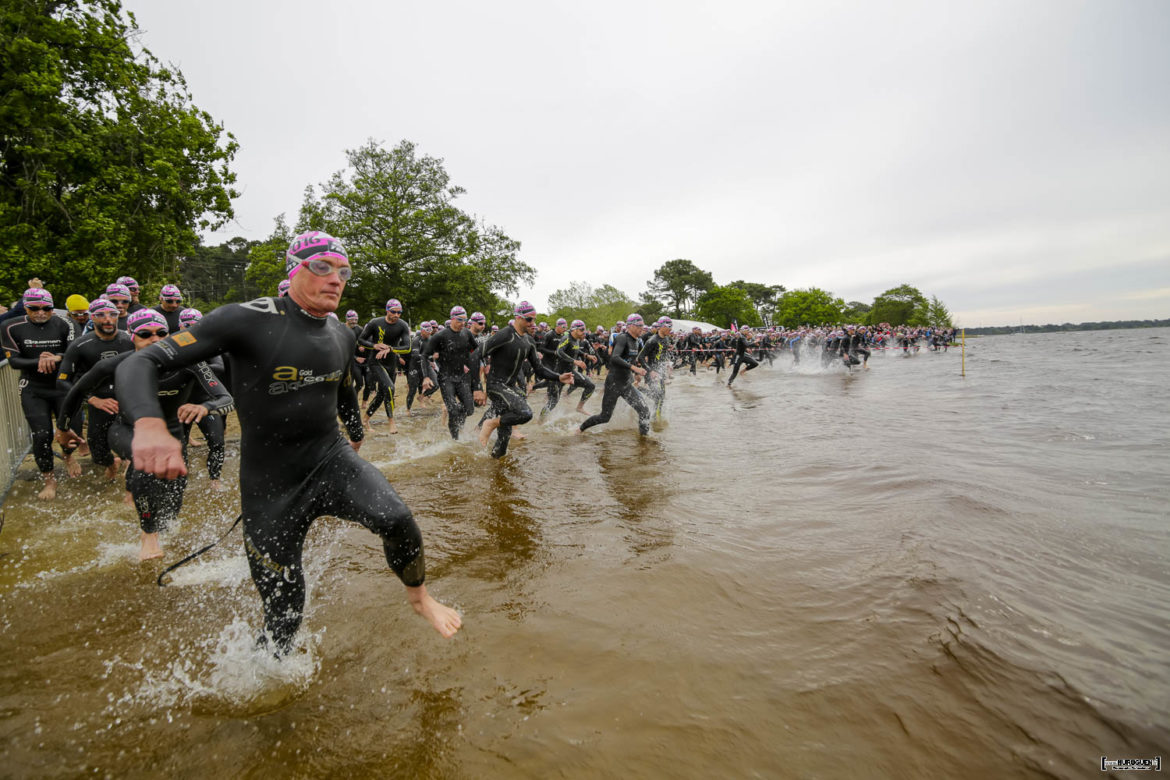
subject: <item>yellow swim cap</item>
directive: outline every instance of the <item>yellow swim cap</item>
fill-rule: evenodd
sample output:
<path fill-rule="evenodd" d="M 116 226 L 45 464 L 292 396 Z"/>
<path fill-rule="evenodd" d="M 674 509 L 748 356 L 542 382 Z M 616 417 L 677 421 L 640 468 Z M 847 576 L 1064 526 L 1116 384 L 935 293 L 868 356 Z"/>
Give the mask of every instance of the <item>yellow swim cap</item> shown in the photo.
<path fill-rule="evenodd" d="M 66 301 L 67 310 L 73 312 L 85 310 L 88 310 L 89 302 L 82 296 L 78 294 L 73 294 L 68 297 Z"/>

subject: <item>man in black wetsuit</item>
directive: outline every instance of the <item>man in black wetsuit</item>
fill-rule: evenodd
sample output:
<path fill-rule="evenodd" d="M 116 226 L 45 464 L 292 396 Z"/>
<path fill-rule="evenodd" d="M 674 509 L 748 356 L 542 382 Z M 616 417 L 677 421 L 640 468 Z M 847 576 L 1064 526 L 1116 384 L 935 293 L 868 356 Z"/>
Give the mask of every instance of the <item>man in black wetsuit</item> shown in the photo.
<path fill-rule="evenodd" d="M 372 382 L 375 389 L 375 397 L 366 411 L 364 421 L 368 428 L 371 417 L 384 402 L 388 421 L 387 431 L 391 434 L 397 434 L 398 430 L 394 418 L 395 384 L 399 368 L 406 369 L 406 360 L 410 352 L 410 328 L 401 318 L 403 307 L 397 299 L 391 298 L 386 302 L 386 316 L 373 319 L 367 324 L 358 338 L 358 345 L 367 350 L 367 381 Z"/>
<path fill-rule="evenodd" d="M 169 284 L 162 287 L 159 298 L 160 304 L 152 308 L 163 316 L 167 324 L 168 332 L 177 333 L 181 328 L 179 317 L 182 306 L 182 295 L 180 289 L 175 285 Z"/>
<path fill-rule="evenodd" d="M 130 298 L 127 308 L 127 315 L 148 308 L 140 302 L 140 287 L 137 281 L 133 277 L 127 276 L 121 276 L 116 280 L 115 284 L 125 286 Z"/>
<path fill-rule="evenodd" d="M 231 355 L 234 393 L 241 430 L 240 484 L 245 547 L 253 579 L 263 599 L 267 634 L 280 654 L 288 652 L 301 622 L 305 596 L 301 555 L 306 534 L 316 517 L 330 515 L 359 522 L 381 537 L 387 563 L 404 584 L 409 602 L 442 636 L 452 636 L 462 624 L 458 613 L 434 600 L 427 592 L 422 537 L 411 513 L 381 473 L 356 453 L 363 437 L 359 406 L 348 376 L 355 345 L 351 331 L 327 316 L 336 308 L 351 270 L 343 245 L 333 237 L 314 231 L 296 237 L 286 254 L 286 267 L 292 282 L 288 296 L 222 306 L 191 327 L 129 357 L 118 370 L 117 387 L 122 410 L 134 423 L 133 457 L 136 468 L 171 479 L 186 472 L 179 442 L 167 432 L 156 397 L 157 373 L 226 353 Z M 352 446 L 338 432 L 337 417 L 342 417 Z"/>
<path fill-rule="evenodd" d="M 21 296 L 25 314 L 7 319 L 0 330 L 0 342 L 10 366 L 20 372 L 20 403 L 32 435 L 32 450 L 36 464 L 42 475 L 44 486 L 37 498 L 50 501 L 56 497 L 57 482 L 54 473 L 53 449 L 53 417 L 59 417 L 64 393 L 56 387 L 57 370 L 73 335 L 73 328 L 64 319 L 53 316 L 53 298 L 44 288 L 30 288 Z M 80 476 L 81 466 L 73 457 L 75 446 L 63 447 L 68 476 Z"/>
<path fill-rule="evenodd" d="M 741 366 L 746 365 L 744 372 L 750 371 L 759 365 L 758 361 L 749 354 L 749 340 L 752 334 L 750 328 L 744 327 L 732 336 L 732 344 L 734 351 L 732 374 L 727 384 L 729 388 L 739 373 Z"/>
<path fill-rule="evenodd" d="M 570 384 L 574 380 L 571 373 L 557 375 L 543 365 L 537 355 L 534 344 L 527 336 L 535 330 L 535 308 L 528 301 L 521 301 L 515 308 L 513 321 L 490 337 L 483 347 L 483 359 L 490 362 L 486 386 L 486 394 L 492 405 L 493 416 L 483 421 L 479 440 L 482 446 L 487 446 L 492 432 L 498 430 L 497 442 L 491 453 L 493 458 L 500 458 L 506 454 L 513 427 L 528 422 L 532 417 L 532 412 L 522 392 L 516 387 L 526 364 L 538 376 Z"/>
<path fill-rule="evenodd" d="M 636 359 L 636 363 L 647 369 L 646 380 L 646 392 L 654 402 L 655 415 L 660 417 L 665 398 L 667 371 L 671 364 L 670 354 L 670 334 L 673 323 L 670 318 L 664 316 L 655 323 L 652 335 L 645 342 Z"/>
<path fill-rule="evenodd" d="M 463 306 L 454 306 L 450 313 L 450 327 L 435 335 L 427 344 L 427 359 L 435 358 L 438 369 L 438 379 L 441 396 L 448 411 L 448 425 L 452 438 L 457 440 L 466 418 L 471 415 L 477 402 L 482 405 L 484 401 L 484 394 L 479 385 L 479 363 L 475 338 L 471 331 L 466 328 L 467 314 Z"/>
<path fill-rule="evenodd" d="M 221 415 L 230 410 L 232 399 L 207 364 L 202 362 L 158 376 L 157 402 L 171 436 L 184 437 L 183 425 L 199 421 L 209 414 Z M 186 485 L 185 475 L 175 479 L 161 479 L 138 469 L 132 464 L 127 471 L 126 485 L 138 513 L 141 532 L 140 560 L 162 557 L 163 553 L 159 543 L 159 535 L 179 514 Z M 78 413 L 86 395 L 115 380 L 117 367 L 137 350 L 144 349 L 169 334 L 160 311 L 142 309 L 129 316 L 128 328 L 133 342 L 132 351 L 101 360 L 75 382 L 64 400 L 62 414 L 58 422 L 58 440 L 63 446 L 78 439 L 67 428 L 70 418 Z M 130 459 L 132 429 L 124 416 L 119 416 L 108 428 L 108 446 L 124 457 Z M 198 390 L 198 399 L 193 393 Z"/>
<path fill-rule="evenodd" d="M 557 362 L 553 370 L 559 374 L 572 373 L 573 379 L 568 391 L 577 388 L 582 389 L 582 395 L 576 408 L 577 413 L 585 413 L 584 404 L 592 395 L 595 390 L 595 384 L 582 373 L 587 369 L 586 359 L 594 363 L 599 360 L 585 337 L 586 326 L 582 320 L 574 320 L 560 340 L 555 353 Z M 541 415 L 554 410 L 559 400 L 561 383 L 549 383 L 549 400 Z"/>
<path fill-rule="evenodd" d="M 131 336 L 117 327 L 118 309 L 106 300 L 97 299 L 88 307 L 94 329 L 73 341 L 67 349 L 57 374 L 57 388 L 67 393 L 78 379 L 102 360 L 135 350 Z M 105 478 L 112 480 L 117 477 L 119 461 L 111 451 L 108 442 L 108 431 L 119 411 L 111 375 L 108 381 L 94 388 L 87 400 L 88 427 L 87 438 L 93 463 L 105 467 Z M 79 433 L 77 426 L 72 429 Z M 80 421 L 80 415 L 74 417 Z"/>
<path fill-rule="evenodd" d="M 649 432 L 651 415 L 640 391 L 634 388 L 633 375 L 643 376 L 648 372 L 635 364 L 641 345 L 640 337 L 643 331 L 644 323 L 640 314 L 633 313 L 627 318 L 625 330 L 614 335 L 609 362 L 609 368 L 604 385 L 602 403 L 600 412 L 586 419 L 576 433 L 582 433 L 591 427 L 609 422 L 620 396 L 637 412 L 639 433 L 646 436 Z"/>

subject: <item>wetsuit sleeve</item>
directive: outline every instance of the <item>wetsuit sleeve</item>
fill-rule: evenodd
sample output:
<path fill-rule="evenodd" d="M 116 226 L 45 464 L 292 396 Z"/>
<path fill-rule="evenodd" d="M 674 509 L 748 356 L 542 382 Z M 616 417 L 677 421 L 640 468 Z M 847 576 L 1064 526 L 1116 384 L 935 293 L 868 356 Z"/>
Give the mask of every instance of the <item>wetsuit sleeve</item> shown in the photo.
<path fill-rule="evenodd" d="M 61 362 L 58 367 L 57 380 L 57 389 L 68 392 L 71 388 L 73 384 L 75 365 L 79 351 L 78 347 L 79 341 L 74 341 L 67 349 Z"/>
<path fill-rule="evenodd" d="M 635 364 L 647 367 L 651 361 L 650 358 L 657 350 L 659 342 L 656 336 L 647 340 L 635 358 L 634 363 Z"/>
<path fill-rule="evenodd" d="M 346 429 L 349 439 L 355 443 L 364 439 L 364 430 L 361 419 L 361 407 L 348 369 L 339 391 L 338 400 L 338 414 Z"/>
<path fill-rule="evenodd" d="M 107 380 L 115 371 L 121 363 L 135 354 L 134 352 L 128 352 L 100 361 L 87 371 L 72 384 L 63 402 L 61 414 L 57 418 L 58 430 L 69 430 L 72 417 L 76 415 L 85 399 L 103 382 Z"/>
<path fill-rule="evenodd" d="M 357 339 L 358 346 L 368 349 L 372 349 L 376 346 L 373 339 L 376 328 L 376 320 L 367 324 Z"/>
<path fill-rule="evenodd" d="M 118 367 L 115 383 L 121 413 L 133 424 L 143 417 L 165 419 L 157 397 L 159 372 L 188 367 L 231 349 L 237 334 L 247 334 L 250 312 L 239 306 L 226 306 L 215 310 L 187 330 L 174 334 L 146 348 L 133 353 Z"/>
<path fill-rule="evenodd" d="M 568 348 L 572 339 L 570 335 L 566 334 L 564 338 L 560 342 L 555 352 L 555 355 L 558 360 L 572 363 L 577 358 L 568 352 Z"/>
<path fill-rule="evenodd" d="M 617 335 L 611 347 L 610 363 L 618 367 L 627 369 L 631 368 L 631 364 L 625 360 L 621 354 L 625 352 L 624 345 L 628 338 L 625 333 Z"/>
<path fill-rule="evenodd" d="M 535 348 L 530 346 L 527 352 L 527 360 L 532 367 L 536 375 L 542 378 L 554 381 L 559 381 L 560 375 L 545 366 L 539 357 Z"/>
<path fill-rule="evenodd" d="M 14 335 L 10 332 L 19 324 L 19 320 L 6 324 L 3 328 L 3 332 L 0 338 L 0 345 L 4 349 L 7 360 L 14 369 L 36 369 L 39 364 L 39 358 L 32 358 L 24 357 Z"/>
<path fill-rule="evenodd" d="M 234 400 L 207 362 L 200 362 L 188 369 L 196 381 L 195 392 L 200 397 L 206 398 L 200 403 L 206 408 L 210 414 L 225 415 L 234 408 Z"/>

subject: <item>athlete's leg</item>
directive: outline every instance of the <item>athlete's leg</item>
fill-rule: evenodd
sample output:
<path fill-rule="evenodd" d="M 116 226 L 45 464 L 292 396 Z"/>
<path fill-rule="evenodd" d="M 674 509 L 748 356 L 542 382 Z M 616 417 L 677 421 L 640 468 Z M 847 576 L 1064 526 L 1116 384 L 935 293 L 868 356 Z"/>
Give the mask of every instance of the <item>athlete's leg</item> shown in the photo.
<path fill-rule="evenodd" d="M 586 419 L 578 428 L 582 432 L 596 425 L 607 423 L 611 419 L 618 398 L 622 394 L 623 386 L 616 381 L 612 380 L 612 373 L 607 376 L 604 386 L 601 409 L 598 413 Z"/>

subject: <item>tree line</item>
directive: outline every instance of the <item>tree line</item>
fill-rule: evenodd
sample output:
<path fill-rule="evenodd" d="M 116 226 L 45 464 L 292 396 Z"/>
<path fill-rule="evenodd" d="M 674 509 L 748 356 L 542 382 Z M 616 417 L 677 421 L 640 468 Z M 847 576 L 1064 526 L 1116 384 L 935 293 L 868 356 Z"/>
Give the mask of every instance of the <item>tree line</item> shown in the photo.
<path fill-rule="evenodd" d="M 521 289 L 534 283 L 536 269 L 519 259 L 520 242 L 495 225 L 462 210 L 456 202 L 465 191 L 451 181 L 441 159 L 423 154 L 408 140 L 389 148 L 373 140 L 346 152 L 347 167 L 321 183 L 307 185 L 296 219 L 276 216 L 271 234 L 261 242 L 236 238 L 212 247 L 203 245 L 199 233 L 220 228 L 232 218 L 236 177 L 229 167 L 239 147 L 231 133 L 193 103 L 181 73 L 138 44 L 137 22 L 114 0 L 29 0 L 0 6 L 0 236 L 14 261 L 0 265 L 0 293 L 6 301 L 20 294 L 27 279 L 38 275 L 52 291 L 95 294 L 120 275 L 135 276 L 145 289 L 178 282 L 189 303 L 203 309 L 273 293 L 284 272 L 283 252 L 295 234 L 312 229 L 327 231 L 344 241 L 355 267 L 341 306 L 365 314 L 381 311 L 388 295 L 402 299 L 407 320 L 442 319 L 452 303 L 502 316 Z M 612 286 L 576 282 L 550 296 L 548 316 L 584 317 L 592 324 L 609 324 L 636 310 L 649 320 L 665 314 L 718 324 L 795 326 L 839 322 L 950 325 L 946 306 L 906 283 L 882 293 L 870 304 L 844 301 L 817 287 L 790 291 L 782 285 L 739 279 L 722 285 L 691 260 L 678 258 L 658 267 L 637 300 Z"/>

